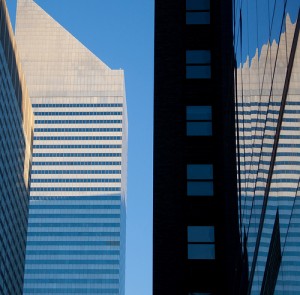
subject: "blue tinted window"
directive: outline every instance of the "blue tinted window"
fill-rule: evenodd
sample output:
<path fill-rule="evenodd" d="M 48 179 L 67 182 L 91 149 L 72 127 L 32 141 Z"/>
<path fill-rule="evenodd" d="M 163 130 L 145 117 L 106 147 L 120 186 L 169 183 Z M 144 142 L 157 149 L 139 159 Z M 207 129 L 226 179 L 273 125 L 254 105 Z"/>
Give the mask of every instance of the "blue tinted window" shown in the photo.
<path fill-rule="evenodd" d="M 211 54 L 209 50 L 187 50 L 186 53 L 186 63 L 189 64 L 207 64 L 211 62 Z"/>
<path fill-rule="evenodd" d="M 187 12 L 186 15 L 186 24 L 191 25 L 201 25 L 210 24 L 210 12 L 206 12 L 204 11 L 202 12 Z"/>
<path fill-rule="evenodd" d="M 210 10 L 210 0 L 186 0 L 186 10 Z"/>
<path fill-rule="evenodd" d="M 190 136 L 211 136 L 212 134 L 212 123 L 210 122 L 187 122 L 187 135 Z"/>
<path fill-rule="evenodd" d="M 208 164 L 194 164 L 190 165 L 187 165 L 187 178 L 190 180 L 200 180 L 213 179 L 213 165 Z"/>
<path fill-rule="evenodd" d="M 211 106 L 187 106 L 186 108 L 186 112 L 187 120 L 211 120 L 212 118 L 212 110 Z"/>
<path fill-rule="evenodd" d="M 211 260 L 215 259 L 215 245 L 213 244 L 188 244 L 188 259 L 192 259 Z"/>
<path fill-rule="evenodd" d="M 187 12 L 186 15 L 186 24 L 191 25 L 199 25 L 210 24 L 210 12 Z"/>
<path fill-rule="evenodd" d="M 211 243 L 215 241 L 214 234 L 214 227 L 212 226 L 188 226 L 188 242 L 204 242 Z"/>
<path fill-rule="evenodd" d="M 186 78 L 189 79 L 210 79 L 211 77 L 211 67 L 208 65 L 202 65 L 196 66 L 192 65 L 194 66 L 186 66 Z"/>
<path fill-rule="evenodd" d="M 213 183 L 212 181 L 194 182 L 189 181 L 187 184 L 187 195 L 190 196 L 213 196 Z"/>

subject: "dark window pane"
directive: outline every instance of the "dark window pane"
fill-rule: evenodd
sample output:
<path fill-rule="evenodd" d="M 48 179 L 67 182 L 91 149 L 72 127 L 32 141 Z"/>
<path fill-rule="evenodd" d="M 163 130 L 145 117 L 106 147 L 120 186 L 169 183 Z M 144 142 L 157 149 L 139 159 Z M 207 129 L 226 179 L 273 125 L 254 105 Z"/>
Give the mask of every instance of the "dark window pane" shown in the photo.
<path fill-rule="evenodd" d="M 215 259 L 215 245 L 211 244 L 189 244 L 188 247 L 188 259 L 211 260 Z"/>
<path fill-rule="evenodd" d="M 213 165 L 208 164 L 195 164 L 197 165 L 191 164 L 193 165 L 187 165 L 187 178 L 190 180 L 202 180 L 213 179 Z"/>
<path fill-rule="evenodd" d="M 212 120 L 212 107 L 210 106 L 187 106 L 186 109 L 186 114 L 187 120 Z"/>
<path fill-rule="evenodd" d="M 213 196 L 213 182 L 211 181 L 205 181 L 201 182 L 188 182 L 187 185 L 187 195 L 190 196 Z"/>
<path fill-rule="evenodd" d="M 188 242 L 197 242 L 208 243 L 213 242 L 215 241 L 214 234 L 214 226 L 188 226 Z"/>
<path fill-rule="evenodd" d="M 207 65 L 203 66 L 202 65 L 200 66 L 187 66 L 186 69 L 186 78 L 189 79 L 210 79 L 211 77 L 211 67 Z"/>
<path fill-rule="evenodd" d="M 187 50 L 186 53 L 186 63 L 189 64 L 206 64 L 211 62 L 211 52 L 208 50 Z"/>
<path fill-rule="evenodd" d="M 187 136 L 212 136 L 212 123 L 210 122 L 187 122 Z"/>
<path fill-rule="evenodd" d="M 209 10 L 210 8 L 210 0 L 186 0 L 186 10 Z"/>
<path fill-rule="evenodd" d="M 186 24 L 191 25 L 201 25 L 210 24 L 210 12 L 187 12 L 186 15 Z"/>

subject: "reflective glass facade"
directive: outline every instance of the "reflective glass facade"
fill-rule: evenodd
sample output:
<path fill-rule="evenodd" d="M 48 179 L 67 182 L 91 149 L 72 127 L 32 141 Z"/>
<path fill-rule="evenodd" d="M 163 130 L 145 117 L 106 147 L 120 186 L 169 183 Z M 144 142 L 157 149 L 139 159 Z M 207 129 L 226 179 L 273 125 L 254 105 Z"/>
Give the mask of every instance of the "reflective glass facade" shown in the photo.
<path fill-rule="evenodd" d="M 18 1 L 16 28 L 16 36 L 31 98 L 35 115 L 35 128 L 34 132 L 32 174 L 30 197 L 29 223 L 27 243 L 24 294 L 107 294 L 124 295 L 125 279 L 126 172 L 127 164 L 127 120 L 124 78 L 123 70 L 112 70 L 102 62 L 36 4 L 30 0 Z"/>
<path fill-rule="evenodd" d="M 24 76 L 22 72 L 14 38 L 6 6 L 5 1 L 1 0 L 0 3 L 0 295 L 12 294 L 21 295 L 23 286 L 25 255 L 25 249 L 28 214 L 29 190 L 31 159 L 31 144 L 33 128 L 33 115 L 27 90 L 24 83 Z"/>
<path fill-rule="evenodd" d="M 300 0 L 274 1 L 235 1 L 235 52 L 237 64 L 236 75 L 236 113 L 239 180 L 239 207 L 241 240 L 244 247 L 244 270 L 249 282 L 247 294 L 300 294 L 300 254 L 299 250 L 300 242 L 299 212 L 300 207 L 299 194 L 300 172 L 299 168 L 300 158 L 300 80 L 299 71 L 300 67 L 299 14 Z"/>

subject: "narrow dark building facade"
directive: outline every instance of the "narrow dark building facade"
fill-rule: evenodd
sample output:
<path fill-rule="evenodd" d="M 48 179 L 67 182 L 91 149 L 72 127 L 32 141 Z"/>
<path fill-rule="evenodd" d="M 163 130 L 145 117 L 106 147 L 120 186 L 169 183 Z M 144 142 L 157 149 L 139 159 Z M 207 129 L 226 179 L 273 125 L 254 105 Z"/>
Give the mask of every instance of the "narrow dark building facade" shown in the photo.
<path fill-rule="evenodd" d="M 232 0 L 182 0 L 178 1 L 164 0 L 156 0 L 155 15 L 154 141 L 154 226 L 153 249 L 153 295 L 177 294 L 181 295 L 234 294 L 238 291 L 234 287 L 237 280 L 240 254 L 239 245 L 235 150 L 233 54 L 232 41 Z"/>

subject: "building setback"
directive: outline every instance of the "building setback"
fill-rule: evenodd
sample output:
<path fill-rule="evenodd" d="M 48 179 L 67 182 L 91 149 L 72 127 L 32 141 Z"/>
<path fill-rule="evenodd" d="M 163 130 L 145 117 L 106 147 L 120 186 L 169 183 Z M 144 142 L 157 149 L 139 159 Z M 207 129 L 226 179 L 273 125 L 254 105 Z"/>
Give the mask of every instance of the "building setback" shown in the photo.
<path fill-rule="evenodd" d="M 263 1 L 246 1 L 239 6 L 236 2 L 235 42 L 237 66 L 236 75 L 236 97 L 239 173 L 239 209 L 241 238 L 244 245 L 245 276 L 249 282 L 247 294 L 300 294 L 300 275 L 299 271 L 300 263 L 300 234 L 299 217 L 300 203 L 299 199 L 300 161 L 300 78 L 299 74 L 300 64 L 300 46 L 299 35 L 300 21 L 299 14 L 300 0 L 274 1 L 275 2 Z M 252 19 L 251 26 L 247 24 L 247 19 Z M 267 14 L 272 17 L 266 18 Z"/>
<path fill-rule="evenodd" d="M 184 295 L 217 294 L 235 294 L 240 256 L 238 228 L 234 115 L 234 102 L 232 30 L 232 2 L 223 0 L 182 0 L 178 1 L 164 0 L 155 0 L 155 11 L 154 132 L 154 188 L 153 295 L 175 294 Z"/>
<path fill-rule="evenodd" d="M 33 114 L 30 101 L 24 79 L 13 33 L 5 1 L 1 0 L 0 3 L 0 294 L 12 294 L 21 295 L 23 286 L 25 256 L 26 236 L 27 230 L 31 159 L 32 138 L 33 130 Z"/>
<path fill-rule="evenodd" d="M 19 0 L 17 9 L 16 36 L 35 116 L 32 171 L 24 290 L 24 294 L 105 294 L 124 295 L 125 281 L 125 239 L 127 152 L 127 116 L 123 70 L 112 70 L 94 55 L 44 11 L 33 0 Z"/>

